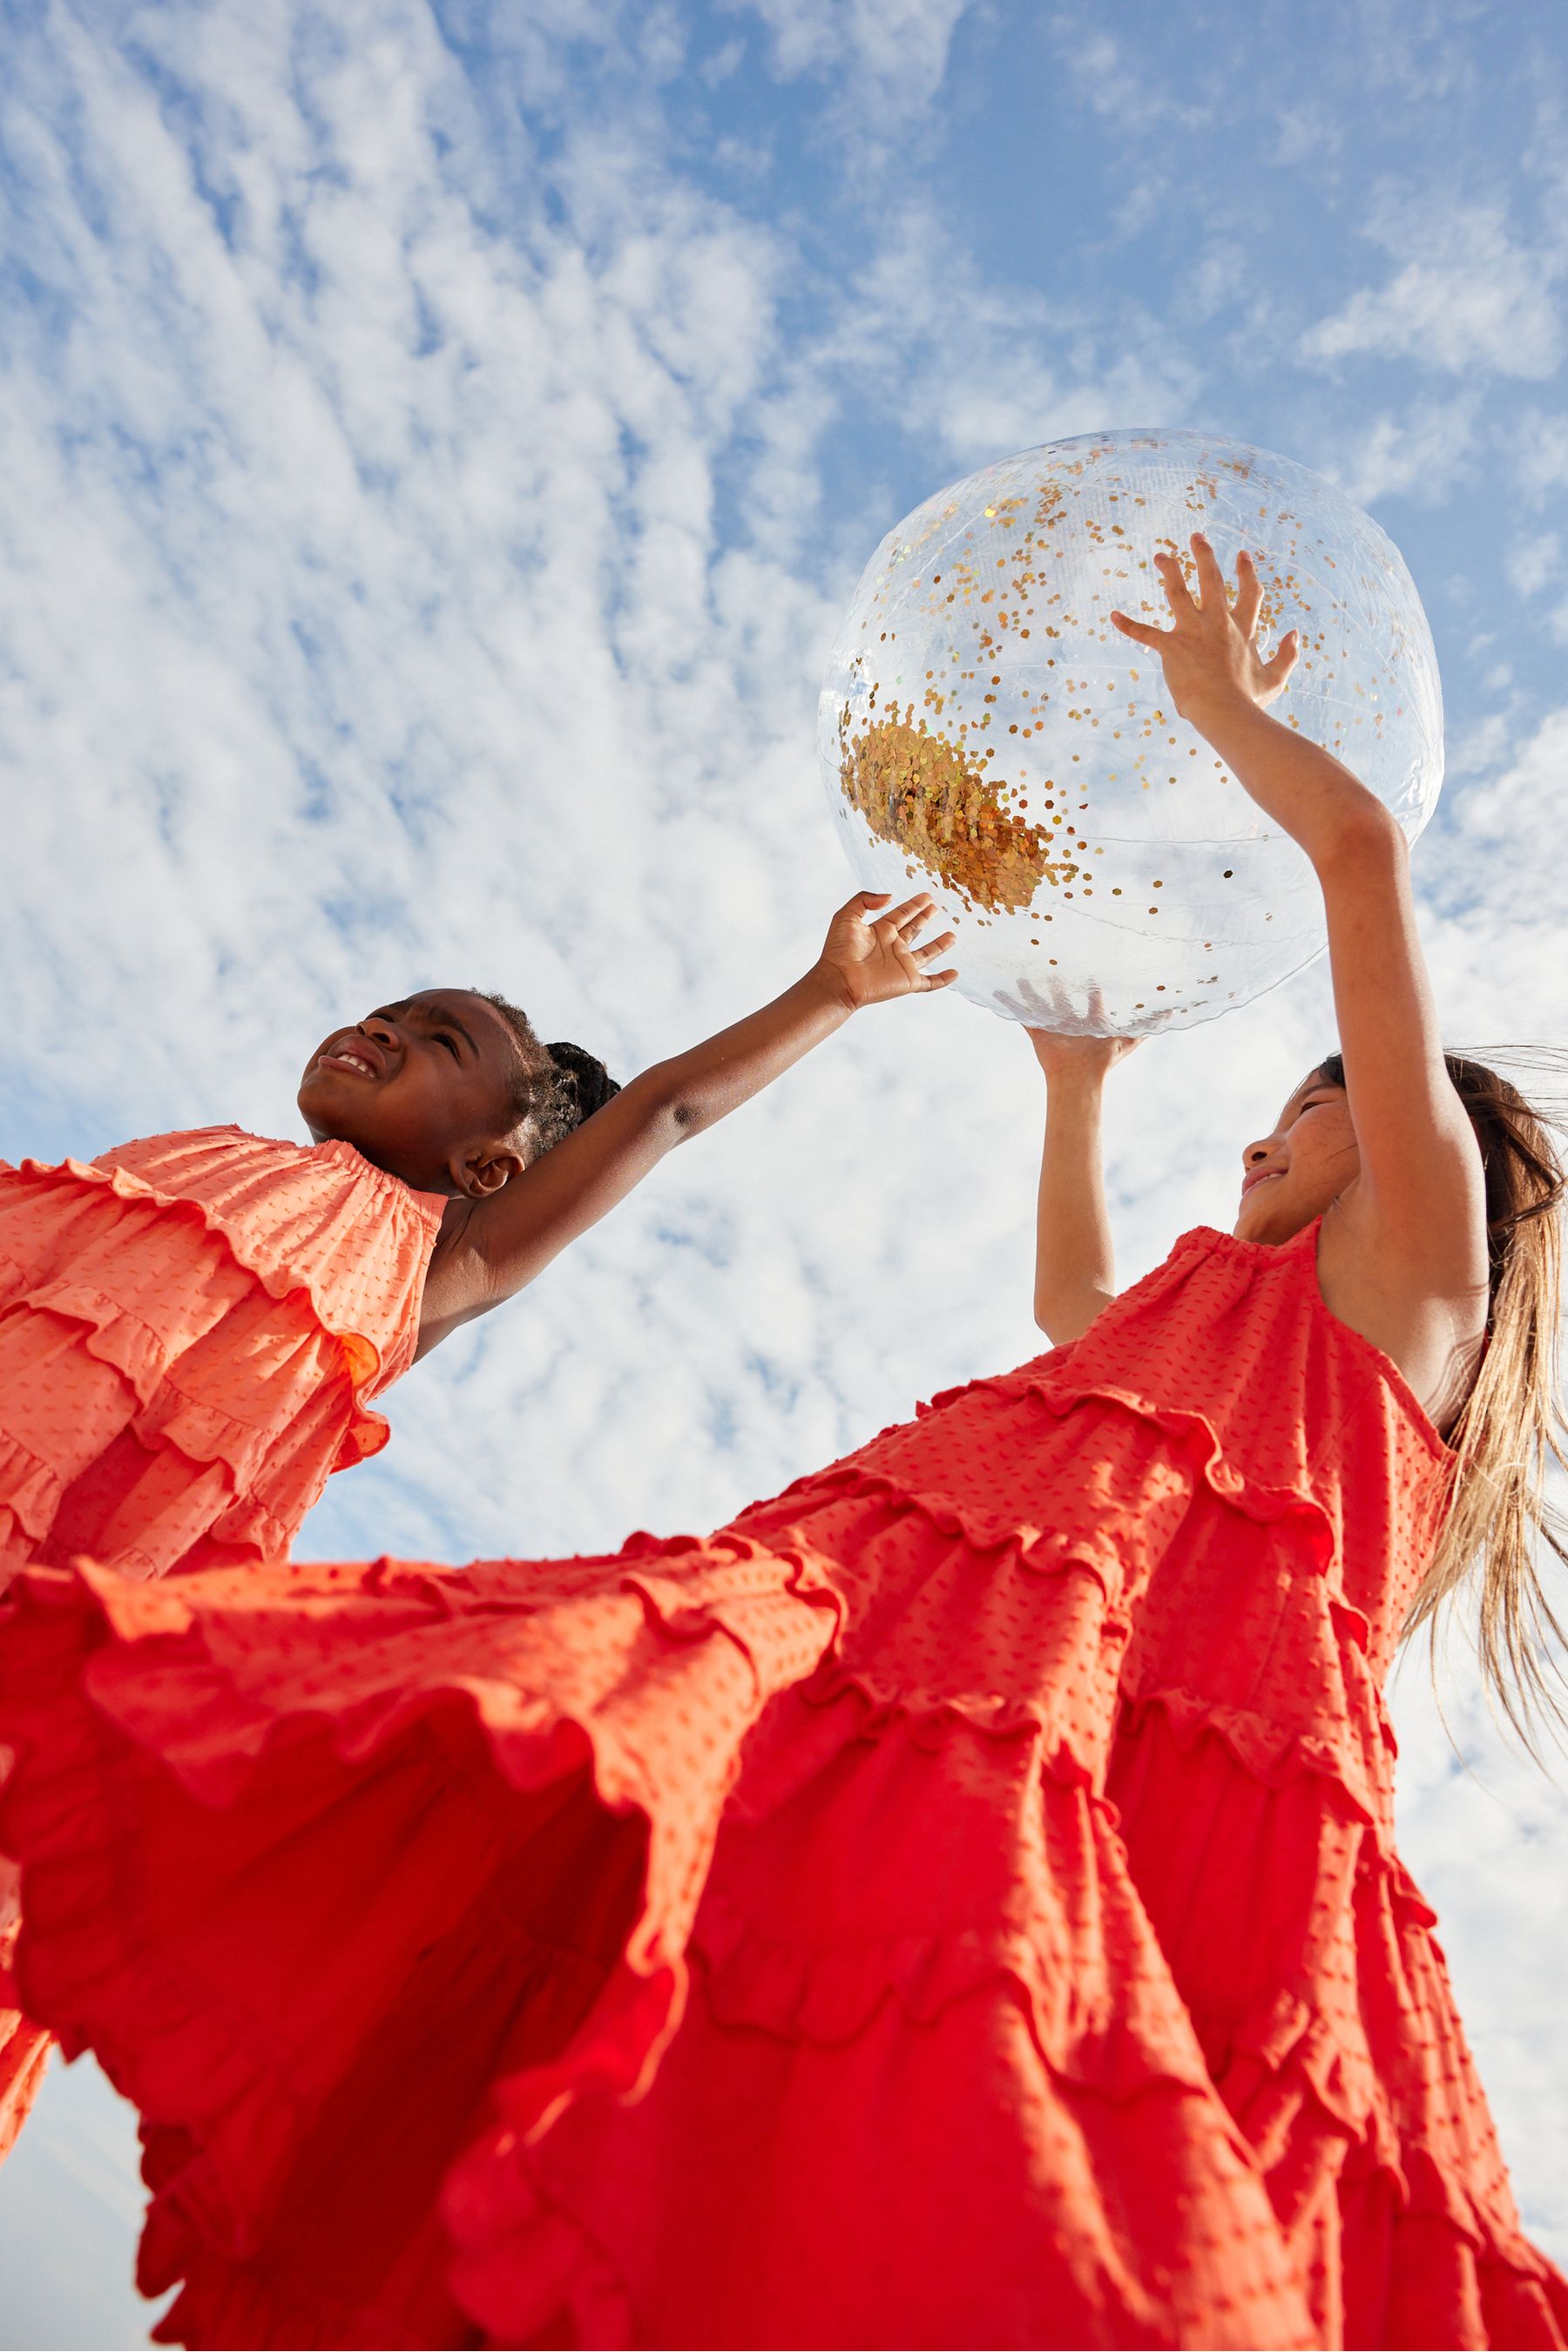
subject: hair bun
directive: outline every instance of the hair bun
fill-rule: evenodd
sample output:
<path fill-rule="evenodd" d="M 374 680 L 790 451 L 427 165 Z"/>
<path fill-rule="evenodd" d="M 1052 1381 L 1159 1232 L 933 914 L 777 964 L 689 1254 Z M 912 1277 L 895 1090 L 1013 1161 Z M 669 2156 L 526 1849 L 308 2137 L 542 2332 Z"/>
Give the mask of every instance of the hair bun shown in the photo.
<path fill-rule="evenodd" d="M 604 1063 L 579 1046 L 565 1041 L 547 1044 L 546 1050 L 561 1082 L 562 1089 L 575 1111 L 575 1123 L 591 1117 L 620 1091 L 619 1083 L 611 1078 Z"/>

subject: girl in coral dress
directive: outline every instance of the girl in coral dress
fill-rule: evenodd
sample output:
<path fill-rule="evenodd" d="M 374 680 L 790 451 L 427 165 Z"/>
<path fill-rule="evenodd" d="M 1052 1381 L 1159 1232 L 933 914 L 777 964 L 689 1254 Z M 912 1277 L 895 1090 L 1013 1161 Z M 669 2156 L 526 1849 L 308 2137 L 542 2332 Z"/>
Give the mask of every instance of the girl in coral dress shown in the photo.
<path fill-rule="evenodd" d="M 886 900 L 862 895 L 837 916 L 821 959 L 805 979 L 761 1013 L 618 1089 L 580 1047 L 542 1045 L 525 1014 L 501 999 L 462 989 L 424 991 L 332 1033 L 310 1056 L 298 1093 L 310 1148 L 221 1127 L 135 1140 L 85 1164 L 0 1166 L 0 1592 L 20 1568 L 88 1556 L 134 1581 L 283 1557 L 330 1475 L 380 1450 L 389 1432 L 370 1402 L 454 1327 L 510 1297 L 627 1192 L 670 1147 L 755 1093 L 861 1004 L 944 984 L 930 968 L 952 936 L 920 946 L 931 902 L 921 898 L 878 916 Z M 12 2142 L 41 2075 L 48 2037 L 16 2011 L 0 2009 L 0 2156 Z M 16 1936 L 15 1896 L 0 1863 L 0 1963 Z"/>
<path fill-rule="evenodd" d="M 1343 1045 L 1249 1152 L 1237 1232 L 1186 1234 L 1155 1274 L 1115 1297 L 1096 1160 L 1099 1082 L 1114 1052 L 1036 1041 L 1048 1079 L 1037 1307 L 1055 1349 L 1011 1374 L 970 1384 L 704 1540 L 635 1538 L 614 1559 L 222 1569 L 141 1588 L 91 1566 L 29 1571 L 0 1662 L 0 1729 L 19 1747 L 0 1836 L 23 1859 L 28 1913 L 18 1964 L 28 2001 L 141 2105 L 153 2200 L 141 2264 L 149 2292 L 184 2283 L 162 2332 L 196 2345 L 1212 2346 L 1563 2344 L 1568 2291 L 1518 2231 L 1425 1914 L 1393 1857 L 1380 1681 L 1395 1633 L 1484 1555 L 1495 1624 L 1519 1626 L 1532 1449 L 1545 1437 L 1557 1172 L 1523 1105 L 1444 1063 L 1414 929 L 1403 836 L 1352 775 L 1264 713 L 1295 656 L 1257 654 L 1258 580 L 1244 560 L 1233 610 L 1211 551 L 1195 541 L 1198 596 L 1165 564 L 1173 626 L 1155 638 L 1175 699 L 1321 877 Z"/>

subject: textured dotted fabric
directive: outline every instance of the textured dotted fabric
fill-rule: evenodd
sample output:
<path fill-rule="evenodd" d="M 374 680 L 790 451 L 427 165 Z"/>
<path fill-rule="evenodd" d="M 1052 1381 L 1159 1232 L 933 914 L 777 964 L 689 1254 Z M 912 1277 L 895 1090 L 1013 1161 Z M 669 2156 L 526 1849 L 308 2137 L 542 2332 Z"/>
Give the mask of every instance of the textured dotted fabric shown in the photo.
<path fill-rule="evenodd" d="M 414 1192 L 339 1141 L 306 1148 L 222 1128 L 132 1141 L 89 1164 L 0 1166 L 0 1571 L 85 1552 L 134 1578 L 284 1552 L 331 1471 L 380 1449 L 387 1426 L 365 1403 L 412 1361 L 425 1273 L 445 1203 Z"/>
<path fill-rule="evenodd" d="M 192 2343 L 707 2345 L 1562 2345 L 1568 2293 L 1520 2232 L 1424 1906 L 1397 1864 L 1389 1832 L 1392 1749 L 1378 1693 L 1399 1618 L 1442 1520 L 1448 1461 L 1394 1368 L 1322 1307 L 1310 1233 L 1275 1251 L 1201 1231 L 1069 1348 L 949 1395 L 707 1539 L 637 1538 L 606 1559 L 264 1566 L 137 1586 L 98 1568 L 29 1572 L 0 1660 L 0 1732 L 19 1749 L 0 1831 L 27 1873 L 19 1973 L 26 2002 L 73 2043 L 90 2043 L 144 2114 L 153 2200 L 142 2262 L 149 2290 L 185 2282 L 167 2327 Z"/>
<path fill-rule="evenodd" d="M 413 1360 L 424 1276 L 444 1204 L 385 1176 L 342 1142 L 306 1149 L 224 1128 L 133 1140 L 90 1163 L 0 1165 L 0 1591 L 21 1567 L 89 1555 L 131 1580 L 284 1555 L 331 1470 L 359 1460 L 385 1443 L 386 1424 L 365 1403 Z M 0 2008 L 0 2156 L 9 2145 L 38 2084 L 48 2038 L 14 2010 Z M 14 1890 L 0 1889 L 0 1965 L 8 1960 L 16 1934 Z"/>
<path fill-rule="evenodd" d="M 1430 1559 L 1448 1491 L 1447 1454 L 1393 1366 L 1323 1308 L 1315 1278 L 1315 1234 L 1264 1257 L 1232 1241 L 1208 1251 L 1202 1278 L 1222 1352 L 1192 1351 L 1171 1322 L 1168 1380 L 1201 1404 L 1232 1461 L 1255 1463 L 1303 1504 L 1252 1522 L 1239 1513 L 1195 1512 L 1160 1557 L 1137 1614 L 1121 1677 L 1122 1702 L 1108 1780 L 1134 1879 L 1217 2086 L 1254 2147 L 1304 2274 L 1322 2340 L 1359 2345 L 1552 2344 L 1568 2324 L 1563 2283 L 1523 2238 L 1493 2125 L 1467 2047 L 1428 1909 L 1396 1857 L 1393 1823 L 1394 1739 L 1382 1695 L 1400 1626 Z M 1228 1324 L 1229 1298 L 1279 1292 L 1283 1311 L 1256 1319 L 1266 1354 Z M 1282 1421 L 1268 1391 L 1283 1376 L 1306 1410 Z"/>

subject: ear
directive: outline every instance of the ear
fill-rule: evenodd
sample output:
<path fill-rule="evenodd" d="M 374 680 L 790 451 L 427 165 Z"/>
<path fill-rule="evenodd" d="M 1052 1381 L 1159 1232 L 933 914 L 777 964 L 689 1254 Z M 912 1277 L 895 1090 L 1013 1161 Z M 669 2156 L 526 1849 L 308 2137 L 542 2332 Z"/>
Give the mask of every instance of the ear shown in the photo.
<path fill-rule="evenodd" d="M 475 1145 L 463 1154 L 455 1157 L 451 1171 L 458 1194 L 475 1200 L 483 1200 L 501 1191 L 527 1164 L 523 1154 L 512 1145 L 500 1141 Z"/>

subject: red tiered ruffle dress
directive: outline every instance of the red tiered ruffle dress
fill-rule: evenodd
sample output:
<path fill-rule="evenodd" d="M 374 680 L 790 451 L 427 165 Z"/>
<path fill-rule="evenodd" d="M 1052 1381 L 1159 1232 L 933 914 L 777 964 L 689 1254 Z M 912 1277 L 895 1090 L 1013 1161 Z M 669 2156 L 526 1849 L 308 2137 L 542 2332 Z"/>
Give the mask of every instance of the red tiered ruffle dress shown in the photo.
<path fill-rule="evenodd" d="M 1227 1548 L 1217 1527 L 1194 1520 L 1163 1554 L 1139 1611 L 1121 1674 L 1122 1708 L 1109 1779 L 1133 1875 L 1217 2086 L 1254 2147 L 1304 2274 L 1323 2342 L 1358 2346 L 1531 2346 L 1560 2343 L 1568 2328 L 1568 2289 L 1523 2236 L 1486 2101 L 1470 2058 L 1427 1907 L 1396 1856 L 1394 1826 L 1394 1736 L 1381 1696 L 1403 1622 L 1430 1559 L 1447 1496 L 1447 1454 L 1394 1365 L 1321 1306 L 1312 1230 L 1263 1258 L 1249 1244 L 1211 1237 L 1205 1348 L 1194 1361 L 1181 1320 L 1151 1331 L 1132 1386 L 1144 1400 L 1184 1390 L 1247 1466 L 1246 1513 Z M 1072 1378 L 1118 1385 L 1128 1377 L 1124 1353 L 1098 1323 L 1075 1352 Z M 1263 1286 L 1279 1294 L 1279 1312 L 1258 1315 Z"/>
<path fill-rule="evenodd" d="M 1381 1736 L 1374 1676 L 1350 1631 L 1375 1584 L 1392 1607 L 1440 1509 L 1443 1456 L 1386 1364 L 1321 1307 L 1310 1244 L 1274 1253 L 1200 1231 L 1070 1349 L 955 1393 L 706 1542 L 637 1540 L 609 1560 L 278 1568 L 137 1589 L 102 1572 L 29 1574 L 1 1662 L 0 1728 L 20 1749 L 0 1834 L 24 1859 L 28 1916 L 18 1965 L 28 2000 L 74 2044 L 90 2043 L 143 2114 L 154 2200 L 142 2262 L 147 2290 L 186 2280 L 163 2332 L 211 2346 L 506 2343 L 607 2345 L 1298 2345 L 1325 2340 L 1305 2275 L 1326 2234 L 1302 2227 L 1233 2067 L 1215 2089 L 1213 2021 L 1189 2015 L 1105 1798 L 1121 1679 L 1192 1748 L 1209 1736 L 1267 1789 L 1341 1777 Z M 1373 2056 L 1453 2043 L 1445 1992 L 1358 1945 L 1359 1979 L 1311 2040 L 1317 2084 L 1361 2059 L 1368 2004 L 1399 2020 Z M 1269 1984 L 1247 2014 L 1292 2014 L 1311 1939 L 1344 1893 L 1315 1874 L 1294 1943 L 1277 1927 L 1285 1875 L 1241 1852 L 1217 1934 L 1250 1937 L 1250 1885 Z M 1177 1577 L 1196 1646 L 1231 1676 L 1153 1709 L 1142 1616 Z M 1547 2263 L 1500 2239 L 1522 2342 L 1562 2343 L 1568 2302 Z M 1342 2117 L 1279 2101 L 1297 2171 L 1335 2169 Z M 1320 1748 L 1270 1708 L 1312 1686 L 1331 1737 Z M 1429 2343 L 1481 2344 L 1470 2306 L 1434 2308 Z M 1383 1449 L 1362 1442 L 1368 1404 L 1406 1433 Z M 1393 2234 L 1392 2263 L 1421 2260 L 1416 2236 Z M 1284 1586 L 1316 1597 L 1293 1613 L 1268 1601 Z"/>
<path fill-rule="evenodd" d="M 0 1591 L 21 1567 L 87 1555 L 132 1580 L 283 1555 L 331 1472 L 380 1450 L 387 1425 L 366 1407 L 413 1360 L 424 1277 L 445 1202 L 410 1191 L 341 1142 L 305 1148 L 223 1127 L 134 1140 L 87 1163 L 0 1165 Z M 14 2011 L 0 2010 L 0 2156 L 10 2146 L 40 2079 L 49 2038 Z M 0 1961 L 16 1936 L 12 1889 L 0 1891 Z"/>

